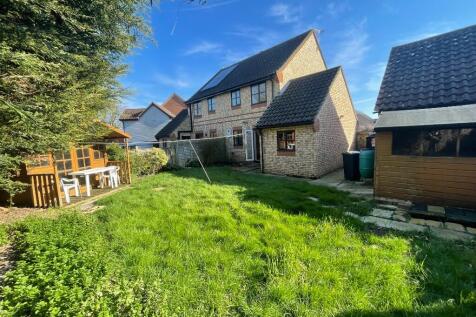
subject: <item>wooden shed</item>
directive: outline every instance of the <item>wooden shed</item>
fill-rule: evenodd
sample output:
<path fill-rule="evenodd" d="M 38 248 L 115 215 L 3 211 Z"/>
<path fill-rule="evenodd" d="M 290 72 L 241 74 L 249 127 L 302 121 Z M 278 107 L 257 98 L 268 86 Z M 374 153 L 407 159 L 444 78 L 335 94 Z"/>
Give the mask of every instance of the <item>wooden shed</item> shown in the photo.
<path fill-rule="evenodd" d="M 376 136 L 375 181 L 375 195 L 406 200 L 421 204 L 451 207 L 476 208 L 476 26 L 471 26 L 466 28 L 393 48 L 390 57 L 381 87 L 375 110 L 379 115 L 375 128 Z"/>
<path fill-rule="evenodd" d="M 92 145 L 85 144 L 72 146 L 66 151 L 49 152 L 44 154 L 26 158 L 20 169 L 15 179 L 29 185 L 24 192 L 18 194 L 13 197 L 13 203 L 18 206 L 47 208 L 48 207 L 58 207 L 63 205 L 64 194 L 61 190 L 60 185 L 60 178 L 69 174 L 69 173 L 86 169 L 114 165 L 119 166 L 120 178 L 122 183 L 130 183 L 131 179 L 129 156 L 127 143 L 130 136 L 126 133 L 110 125 L 106 125 L 109 132 L 99 140 L 91 143 Z M 122 161 L 112 161 L 108 159 L 106 151 L 106 144 L 115 142 L 125 144 L 126 154 L 126 160 Z M 9 199 L 8 195 L 4 192 L 0 192 L 0 203 L 5 204 Z M 80 188 L 81 192 L 87 191 L 83 184 Z M 97 184 L 99 180 L 96 178 L 92 180 L 93 184 Z"/>

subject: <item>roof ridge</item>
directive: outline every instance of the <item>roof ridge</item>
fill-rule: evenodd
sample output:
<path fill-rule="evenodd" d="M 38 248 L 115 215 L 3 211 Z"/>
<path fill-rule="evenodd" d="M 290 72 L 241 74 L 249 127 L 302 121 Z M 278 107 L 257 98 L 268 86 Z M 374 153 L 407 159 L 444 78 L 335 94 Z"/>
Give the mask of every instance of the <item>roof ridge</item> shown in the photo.
<path fill-rule="evenodd" d="M 476 29 L 476 24 L 474 24 L 472 25 L 466 26 L 458 29 L 442 33 L 431 36 L 418 40 L 403 44 L 395 46 L 392 49 L 406 46 L 411 45 L 418 44 L 416 43 L 423 42 L 429 40 L 433 40 L 437 38 L 449 35 L 454 33 L 458 33 L 465 30 L 469 29 L 474 28 Z"/>

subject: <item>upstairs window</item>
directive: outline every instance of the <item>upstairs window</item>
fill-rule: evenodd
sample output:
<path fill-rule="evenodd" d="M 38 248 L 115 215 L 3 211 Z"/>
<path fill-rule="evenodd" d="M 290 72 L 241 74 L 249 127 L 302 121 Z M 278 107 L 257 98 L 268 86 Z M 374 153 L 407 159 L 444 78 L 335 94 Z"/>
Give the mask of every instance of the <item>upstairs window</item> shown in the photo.
<path fill-rule="evenodd" d="M 198 117 L 202 115 L 202 111 L 201 108 L 200 103 L 195 103 L 193 104 L 192 105 L 192 109 L 194 117 Z"/>
<path fill-rule="evenodd" d="M 242 128 L 233 128 L 233 146 L 236 147 L 242 147 L 243 145 L 243 141 Z"/>
<path fill-rule="evenodd" d="M 212 98 L 208 98 L 207 103 L 208 101 L 208 112 L 215 112 L 216 108 L 216 104 L 215 99 L 213 96 Z"/>
<path fill-rule="evenodd" d="M 476 128 L 468 129 L 405 129 L 393 131 L 392 154 L 397 155 L 449 157 L 476 157 Z"/>
<path fill-rule="evenodd" d="M 277 150 L 280 152 L 295 152 L 295 131 L 293 130 L 289 130 L 285 131 L 278 131 L 277 134 Z"/>
<path fill-rule="evenodd" d="M 253 85 L 251 87 L 251 102 L 252 104 L 256 104 L 266 102 L 266 83 L 264 82 L 259 84 Z"/>
<path fill-rule="evenodd" d="M 236 107 L 241 105 L 241 101 L 240 90 L 236 90 L 231 92 L 231 105 L 232 107 Z"/>

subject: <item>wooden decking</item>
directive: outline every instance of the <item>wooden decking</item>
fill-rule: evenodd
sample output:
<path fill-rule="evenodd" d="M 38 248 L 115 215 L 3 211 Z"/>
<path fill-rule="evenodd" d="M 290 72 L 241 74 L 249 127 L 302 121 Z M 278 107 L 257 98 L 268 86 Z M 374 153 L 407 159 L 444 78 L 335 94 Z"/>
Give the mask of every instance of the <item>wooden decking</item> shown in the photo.
<path fill-rule="evenodd" d="M 84 204 L 89 204 L 94 202 L 102 198 L 121 191 L 126 189 L 131 186 L 127 184 L 123 184 L 116 188 L 109 188 L 111 187 L 103 188 L 93 188 L 91 191 L 91 196 L 86 196 L 84 192 L 83 195 L 79 197 L 72 196 L 70 204 L 63 203 L 65 208 L 71 208 L 80 206 Z"/>

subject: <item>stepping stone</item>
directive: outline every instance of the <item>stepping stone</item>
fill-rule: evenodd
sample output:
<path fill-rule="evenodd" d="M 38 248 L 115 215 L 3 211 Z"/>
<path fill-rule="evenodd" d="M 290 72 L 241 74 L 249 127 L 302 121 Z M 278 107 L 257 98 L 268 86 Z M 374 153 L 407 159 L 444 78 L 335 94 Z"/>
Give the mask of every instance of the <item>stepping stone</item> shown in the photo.
<path fill-rule="evenodd" d="M 387 204 L 377 204 L 378 208 L 383 209 L 390 210 L 394 211 L 398 209 L 398 206 Z"/>
<path fill-rule="evenodd" d="M 414 224 L 427 226 L 434 227 L 438 228 L 443 227 L 443 223 L 438 221 L 433 220 L 429 220 L 416 218 L 412 218 L 410 221 L 410 223 Z"/>
<path fill-rule="evenodd" d="M 367 223 L 371 223 L 375 225 L 383 228 L 394 229 L 399 231 L 410 232 L 424 232 L 428 228 L 424 226 L 397 221 L 385 219 L 380 218 L 372 216 L 367 216 L 361 218 L 363 222 Z"/>
<path fill-rule="evenodd" d="M 437 214 L 443 216 L 445 215 L 445 208 L 440 206 L 428 205 L 427 207 L 427 211 L 431 213 Z"/>
<path fill-rule="evenodd" d="M 315 202 L 319 202 L 319 198 L 310 196 L 307 198 Z"/>
<path fill-rule="evenodd" d="M 157 188 L 153 188 L 153 190 L 159 192 L 164 190 L 166 188 L 164 187 L 155 187 Z"/>
<path fill-rule="evenodd" d="M 372 210 L 370 214 L 373 216 L 383 218 L 387 218 L 387 219 L 392 217 L 393 211 L 382 209 L 380 209 L 376 208 Z"/>
<path fill-rule="evenodd" d="M 445 224 L 445 228 L 452 230 L 464 232 L 465 230 L 463 225 L 457 223 L 447 222 Z"/>
<path fill-rule="evenodd" d="M 476 235 L 476 228 L 470 227 L 466 227 L 467 232 L 471 234 Z"/>
<path fill-rule="evenodd" d="M 430 231 L 434 236 L 444 239 L 449 240 L 459 240 L 468 241 L 473 240 L 474 236 L 468 233 L 451 230 L 442 228 L 436 228 L 432 227 L 431 226 Z"/>
<path fill-rule="evenodd" d="M 398 221 L 407 222 L 409 217 L 407 216 L 406 216 L 399 214 L 394 214 L 392 217 L 393 219 Z"/>

